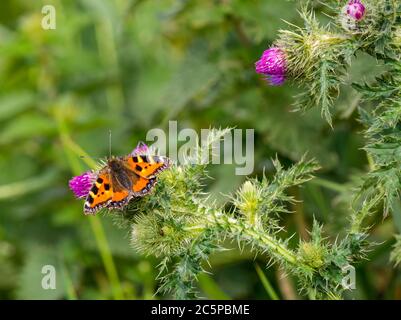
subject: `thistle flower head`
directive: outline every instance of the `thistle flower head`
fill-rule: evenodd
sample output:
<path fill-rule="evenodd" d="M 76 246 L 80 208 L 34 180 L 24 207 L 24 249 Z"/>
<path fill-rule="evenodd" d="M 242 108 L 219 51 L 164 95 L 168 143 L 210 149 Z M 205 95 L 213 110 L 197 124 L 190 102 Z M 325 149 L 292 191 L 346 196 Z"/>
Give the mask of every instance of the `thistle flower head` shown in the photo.
<path fill-rule="evenodd" d="M 255 64 L 255 69 L 257 73 L 265 75 L 269 83 L 276 86 L 284 83 L 287 65 L 287 62 L 285 52 L 281 49 L 277 47 L 273 47 L 264 51 L 262 56 Z"/>
<path fill-rule="evenodd" d="M 347 6 L 347 15 L 354 19 L 358 21 L 362 20 L 365 14 L 365 7 L 361 2 L 360 0 L 350 0 Z"/>
<path fill-rule="evenodd" d="M 267 76 L 266 79 L 269 83 L 270 85 L 275 86 L 280 86 L 284 83 L 286 79 L 285 75 L 270 75 L 272 76 Z"/>
<path fill-rule="evenodd" d="M 192 228 L 193 221 L 189 219 L 181 219 L 180 221 L 176 221 L 170 217 L 166 218 L 155 212 L 147 214 L 139 214 L 134 219 L 134 223 L 132 227 L 131 240 L 133 246 L 140 252 L 147 255 L 154 255 L 158 257 L 165 256 L 172 256 L 177 255 L 184 251 L 195 237 L 204 230 L 201 228 Z"/>
<path fill-rule="evenodd" d="M 258 222 L 257 212 L 260 204 L 261 195 L 261 191 L 255 184 L 248 180 L 242 186 L 238 191 L 235 200 L 234 198 L 234 203 L 241 213 L 246 217 L 249 222 L 253 224 L 257 224 Z"/>
<path fill-rule="evenodd" d="M 77 198 L 83 198 L 87 196 L 91 187 L 93 183 L 94 177 L 93 173 L 91 171 L 87 171 L 81 175 L 73 177 L 69 182 L 69 186 L 72 191 Z"/>
<path fill-rule="evenodd" d="M 323 266 L 325 262 L 325 248 L 318 245 L 318 244 L 311 242 L 305 242 L 301 244 L 299 249 L 299 253 L 303 260 L 309 265 L 315 268 L 319 268 Z"/>
<path fill-rule="evenodd" d="M 136 148 L 133 150 L 131 154 L 134 155 L 141 155 L 149 153 L 149 147 L 143 142 L 139 142 Z"/>

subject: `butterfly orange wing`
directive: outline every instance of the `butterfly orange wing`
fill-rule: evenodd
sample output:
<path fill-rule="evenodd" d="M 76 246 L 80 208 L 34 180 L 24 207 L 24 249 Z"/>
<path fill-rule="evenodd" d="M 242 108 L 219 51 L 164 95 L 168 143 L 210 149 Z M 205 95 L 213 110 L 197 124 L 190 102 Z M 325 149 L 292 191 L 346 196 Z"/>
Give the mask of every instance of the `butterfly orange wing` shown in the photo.
<path fill-rule="evenodd" d="M 155 177 L 149 179 L 138 176 L 138 177 L 134 184 L 133 185 L 133 189 L 134 195 L 138 197 L 143 196 L 149 193 L 152 189 L 156 183 L 157 181 Z"/>
<path fill-rule="evenodd" d="M 143 196 L 149 193 L 157 182 L 156 175 L 170 166 L 170 162 L 167 157 L 147 155 L 148 154 L 137 154 L 125 157 L 125 162 L 126 166 L 133 174 L 133 191 L 135 196 Z"/>
<path fill-rule="evenodd" d="M 84 213 L 89 214 L 94 214 L 99 210 L 109 205 L 112 200 L 113 196 L 113 190 L 111 181 L 110 176 L 106 168 L 101 170 L 91 188 L 84 204 Z"/>
<path fill-rule="evenodd" d="M 107 208 L 112 209 L 120 209 L 122 208 L 132 199 L 133 195 L 129 190 L 124 189 L 124 190 L 115 191 L 113 192 L 113 196 L 110 203 L 107 206 Z"/>
<path fill-rule="evenodd" d="M 167 157 L 146 155 L 131 155 L 122 159 L 126 167 L 132 174 L 132 190 L 128 190 L 124 189 L 120 190 L 114 190 L 111 176 L 107 167 L 101 170 L 88 195 L 84 205 L 84 212 L 87 214 L 93 214 L 105 207 L 112 209 L 120 209 L 126 205 L 131 199 L 133 196 L 140 197 L 149 193 L 157 182 L 156 175 L 170 166 L 170 162 Z"/>
<path fill-rule="evenodd" d="M 105 169 L 100 172 L 89 193 L 86 199 L 84 206 L 84 212 L 88 214 L 93 214 L 105 207 L 112 209 L 119 209 L 126 205 L 132 197 L 132 193 L 128 190 L 113 190 L 113 186 L 112 181 L 107 169 Z"/>
<path fill-rule="evenodd" d="M 170 161 L 167 157 L 146 155 L 130 155 L 124 159 L 127 167 L 141 177 L 149 179 L 155 177 L 155 175 L 166 169 L 170 166 Z"/>

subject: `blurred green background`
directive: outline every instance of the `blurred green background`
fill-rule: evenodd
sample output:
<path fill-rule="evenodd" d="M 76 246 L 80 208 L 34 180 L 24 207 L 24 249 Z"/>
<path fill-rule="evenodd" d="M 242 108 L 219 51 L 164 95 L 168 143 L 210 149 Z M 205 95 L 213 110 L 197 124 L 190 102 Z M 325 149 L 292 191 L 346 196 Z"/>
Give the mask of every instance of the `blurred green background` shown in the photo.
<path fill-rule="evenodd" d="M 345 86 L 336 106 L 336 118 L 333 131 L 321 117 L 317 109 L 304 114 L 291 112 L 296 87 L 288 83 L 280 88 L 268 87 L 254 72 L 254 63 L 275 38 L 279 28 L 288 28 L 284 20 L 300 25 L 296 2 L 271 0 L 109 0 L 45 1 L 1 0 L 0 8 L 0 299 L 157 299 L 166 297 L 154 296 L 157 259 L 137 255 L 129 243 L 129 230 L 116 226 L 107 214 L 90 217 L 83 216 L 83 201 L 76 201 L 68 188 L 69 177 L 89 168 L 78 155 L 88 154 L 94 157 L 107 157 L 109 128 L 113 135 L 113 155 L 123 155 L 133 150 L 139 140 L 145 140 L 147 131 L 153 128 L 168 129 L 168 120 L 177 120 L 180 128 L 234 127 L 255 129 L 255 176 L 272 172 L 271 158 L 277 156 L 286 166 L 297 160 L 306 152 L 323 166 L 317 180 L 289 192 L 302 202 L 291 208 L 295 212 L 282 218 L 288 236 L 298 233 L 292 240 L 294 247 L 299 238 L 307 239 L 313 217 L 322 222 L 329 237 L 343 236 L 347 221 L 348 186 L 353 176 L 367 169 L 366 155 L 360 149 L 364 143 L 356 109 L 360 97 L 349 85 Z M 211 256 L 212 274 L 199 277 L 199 286 L 203 297 L 218 299 L 289 299 L 304 298 L 296 292 L 296 279 L 285 277 L 275 265 L 266 271 L 267 256 L 254 257 L 247 248 L 240 254 L 235 244 L 226 243 L 231 250 Z M 400 212 L 385 221 L 379 212 L 373 219 L 372 240 L 380 243 L 369 254 L 369 260 L 357 267 L 357 289 L 349 293 L 349 298 L 401 299 L 401 273 L 388 262 L 394 233 L 401 231 Z M 236 175 L 232 166 L 214 165 L 207 188 L 218 201 L 226 201 L 222 194 L 233 192 L 246 178 Z M 375 60 L 359 55 L 355 60 L 348 82 L 372 79 L 381 69 Z M 42 266 L 55 265 L 57 273 L 57 290 L 41 289 Z M 56 9 L 56 30 L 42 30 L 42 6 L 52 4 Z M 322 21 L 329 19 L 320 13 Z"/>

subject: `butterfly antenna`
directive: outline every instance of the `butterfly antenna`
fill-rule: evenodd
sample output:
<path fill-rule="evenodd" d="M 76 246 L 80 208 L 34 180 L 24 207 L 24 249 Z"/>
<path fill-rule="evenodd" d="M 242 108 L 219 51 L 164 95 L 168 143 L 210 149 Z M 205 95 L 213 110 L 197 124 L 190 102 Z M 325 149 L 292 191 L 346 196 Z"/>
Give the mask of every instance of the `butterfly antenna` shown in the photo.
<path fill-rule="evenodd" d="M 111 128 L 109 131 L 109 157 L 110 159 L 112 154 L 111 149 L 112 135 Z"/>

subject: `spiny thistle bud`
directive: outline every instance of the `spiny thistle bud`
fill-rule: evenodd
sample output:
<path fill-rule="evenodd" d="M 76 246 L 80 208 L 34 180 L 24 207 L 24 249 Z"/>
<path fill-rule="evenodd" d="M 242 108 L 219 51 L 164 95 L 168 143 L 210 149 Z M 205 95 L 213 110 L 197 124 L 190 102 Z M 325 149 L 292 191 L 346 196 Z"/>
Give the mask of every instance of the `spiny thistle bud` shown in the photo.
<path fill-rule="evenodd" d="M 399 26 L 395 28 L 394 33 L 393 41 L 392 41 L 394 46 L 399 50 L 401 47 L 401 26 Z"/>
<path fill-rule="evenodd" d="M 91 171 L 88 171 L 83 174 L 82 175 L 73 177 L 69 182 L 69 186 L 72 191 L 77 198 L 83 198 L 87 196 L 92 185 L 95 177 Z"/>
<path fill-rule="evenodd" d="M 266 78 L 271 85 L 276 86 L 282 85 L 285 81 L 285 77 L 287 65 L 287 62 L 285 52 L 281 49 L 277 47 L 273 47 L 264 51 L 262 56 L 255 64 L 255 69 L 257 73 L 266 76 Z"/>
<path fill-rule="evenodd" d="M 352 0 L 348 3 L 347 8 L 347 15 L 356 20 L 359 21 L 364 18 L 365 12 L 365 7 L 361 2 L 360 0 Z"/>
<path fill-rule="evenodd" d="M 184 220 L 179 221 L 169 218 L 165 219 L 162 215 L 155 213 L 151 213 L 147 214 L 141 214 L 135 217 L 131 237 L 132 243 L 136 250 L 147 255 L 154 255 L 158 257 L 163 256 L 169 256 L 178 254 L 187 248 L 187 246 L 202 230 L 198 228 L 192 228 L 189 222 Z"/>
<path fill-rule="evenodd" d="M 255 184 L 250 181 L 246 181 L 238 191 L 235 199 L 234 203 L 239 210 L 241 214 L 245 216 L 248 222 L 258 227 L 259 223 L 258 211 L 261 198 L 261 191 Z"/>
<path fill-rule="evenodd" d="M 299 249 L 299 253 L 302 259 L 309 265 L 315 268 L 319 268 L 323 266 L 324 264 L 325 248 L 318 245 L 318 244 L 311 242 L 304 242 L 300 245 Z"/>

